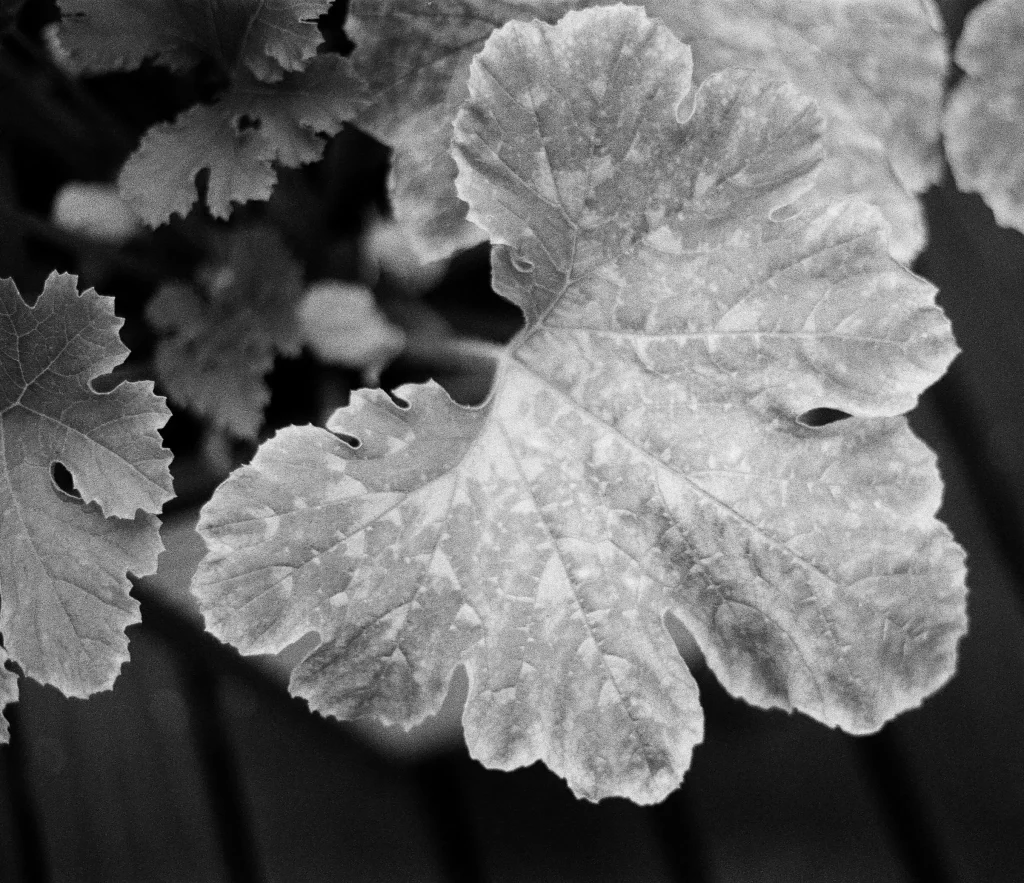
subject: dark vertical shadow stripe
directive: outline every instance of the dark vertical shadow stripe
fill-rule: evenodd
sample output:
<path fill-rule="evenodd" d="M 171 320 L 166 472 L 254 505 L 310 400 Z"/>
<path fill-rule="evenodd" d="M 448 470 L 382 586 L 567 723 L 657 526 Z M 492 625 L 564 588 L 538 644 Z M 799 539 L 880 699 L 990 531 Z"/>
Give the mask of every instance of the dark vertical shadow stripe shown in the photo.
<path fill-rule="evenodd" d="M 218 675 L 204 659 L 182 657 L 184 692 L 190 708 L 190 724 L 200 765 L 207 783 L 211 809 L 216 821 L 226 869 L 231 883 L 260 883 L 264 880 L 257 847 L 237 772 L 237 760 L 224 730 L 217 692 Z"/>
<path fill-rule="evenodd" d="M 48 883 L 52 878 L 50 864 L 46 852 L 39 816 L 29 790 L 26 774 L 27 759 L 22 740 L 20 723 L 21 709 L 16 703 L 7 707 L 4 713 L 10 723 L 11 741 L 3 750 L 8 768 L 9 796 L 13 811 L 22 870 L 26 883 Z"/>
<path fill-rule="evenodd" d="M 910 775 L 895 735 L 890 728 L 875 735 L 854 740 L 858 759 L 880 808 L 885 826 L 895 849 L 913 883 L 959 883 L 947 857 Z"/>

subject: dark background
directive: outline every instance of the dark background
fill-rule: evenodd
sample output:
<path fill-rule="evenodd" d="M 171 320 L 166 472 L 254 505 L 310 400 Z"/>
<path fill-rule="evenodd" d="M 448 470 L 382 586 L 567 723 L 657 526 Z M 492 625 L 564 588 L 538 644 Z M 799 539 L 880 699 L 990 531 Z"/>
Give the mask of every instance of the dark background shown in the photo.
<path fill-rule="evenodd" d="M 959 193 L 948 179 L 925 196 L 931 244 L 914 268 L 937 284 L 963 353 L 910 419 L 937 452 L 947 488 L 942 515 L 969 553 L 970 623 L 956 678 L 937 695 L 870 738 L 851 738 L 794 715 L 756 711 L 729 697 L 698 667 L 708 731 L 681 789 L 660 807 L 640 808 L 617 799 L 594 806 L 574 800 L 560 779 L 539 766 L 509 774 L 486 771 L 468 758 L 458 730 L 457 694 L 438 719 L 409 737 L 368 726 L 341 725 L 315 716 L 287 694 L 281 661 L 244 658 L 205 635 L 185 592 L 201 549 L 190 525 L 222 473 L 202 455 L 203 423 L 178 411 L 167 428 L 179 498 L 168 507 L 161 571 L 135 588 L 144 622 L 129 629 L 132 657 L 112 691 L 81 702 L 22 679 L 20 703 L 8 709 L 13 743 L 0 751 L 0 882 L 38 881 L 571 881 L 1024 881 L 1024 235 L 998 228 L 980 198 Z M 53 195 L 67 179 L 110 180 L 144 128 L 217 89 L 216 72 L 199 70 L 183 78 L 155 68 L 73 84 L 48 62 L 38 46 L 39 30 L 57 17 L 51 0 L 29 1 L 0 47 L 0 276 L 13 276 L 23 292 L 37 292 L 50 269 L 71 270 L 116 299 L 132 354 L 128 371 L 151 377 L 152 335 L 140 316 L 160 279 L 190 277 L 219 226 L 195 215 L 117 250 L 61 232 L 47 220 Z M 233 220 L 271 221 L 314 278 L 355 278 L 366 207 L 385 211 L 386 150 L 349 128 L 330 142 L 323 163 L 285 174 L 271 204 L 244 207 Z M 502 341 L 516 331 L 517 313 L 489 292 L 486 248 L 462 256 L 420 306 L 420 316 L 441 317 L 463 333 Z M 266 429 L 316 420 L 320 409 L 360 382 L 353 372 L 325 369 L 303 357 L 277 361 Z M 476 364 L 406 360 L 385 372 L 384 386 L 436 376 L 466 401 L 480 396 L 488 381 Z M 330 43 L 344 50 L 341 1 L 321 23 Z M 974 2 L 942 3 L 952 39 Z M 248 458 L 253 448 L 237 443 L 229 453 L 236 463 Z"/>

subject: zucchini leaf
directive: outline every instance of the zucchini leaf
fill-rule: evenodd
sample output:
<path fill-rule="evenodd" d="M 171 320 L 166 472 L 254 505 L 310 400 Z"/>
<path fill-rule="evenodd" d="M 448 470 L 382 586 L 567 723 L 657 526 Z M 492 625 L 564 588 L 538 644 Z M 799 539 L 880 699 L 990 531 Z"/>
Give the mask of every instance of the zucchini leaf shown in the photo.
<path fill-rule="evenodd" d="M 314 631 L 321 642 L 294 670 L 290 688 L 317 710 L 343 718 L 367 715 L 409 727 L 439 709 L 456 665 L 465 665 L 470 685 L 463 723 L 470 752 L 488 766 L 507 770 L 542 760 L 587 800 L 622 795 L 644 804 L 661 800 L 681 781 L 704 728 L 696 685 L 664 625 L 669 614 L 683 621 L 726 689 L 758 706 L 801 711 L 828 725 L 867 734 L 948 680 L 965 623 L 964 553 L 935 517 L 942 490 L 933 454 L 913 436 L 902 414 L 945 369 L 957 350 L 931 286 L 888 256 L 878 210 L 857 202 L 825 203 L 812 189 L 824 125 L 812 102 L 791 87 L 747 71 L 725 70 L 691 90 L 691 51 L 639 9 L 619 6 L 569 13 L 557 26 L 513 21 L 493 34 L 471 66 L 468 101 L 454 123 L 458 192 L 491 240 L 495 290 L 523 309 L 527 327 L 508 347 L 486 405 L 462 408 L 434 383 L 355 393 L 326 426 L 285 428 L 221 486 L 201 514 L 199 529 L 209 549 L 192 584 L 211 632 L 247 653 L 276 652 Z M 825 425 L 812 418 L 825 407 L 851 416 Z"/>
<path fill-rule="evenodd" d="M 161 545 L 156 514 L 173 495 L 169 468 L 170 452 L 164 448 L 158 431 L 170 416 L 162 398 L 154 395 L 152 382 L 123 382 L 108 392 L 97 393 L 91 383 L 121 363 L 128 352 L 117 336 L 122 321 L 114 315 L 113 301 L 89 290 L 79 295 L 74 276 L 53 273 L 32 308 L 27 305 L 11 280 L 0 280 L 0 628 L 6 653 L 27 675 L 70 696 L 83 697 L 111 687 L 129 651 L 125 627 L 139 621 L 139 603 L 129 596 L 128 571 L 140 577 L 155 572 Z M 59 486 L 54 476 L 55 463 L 68 470 L 75 494 Z M 9 672 L 4 668 L 0 704 L 13 698 Z"/>

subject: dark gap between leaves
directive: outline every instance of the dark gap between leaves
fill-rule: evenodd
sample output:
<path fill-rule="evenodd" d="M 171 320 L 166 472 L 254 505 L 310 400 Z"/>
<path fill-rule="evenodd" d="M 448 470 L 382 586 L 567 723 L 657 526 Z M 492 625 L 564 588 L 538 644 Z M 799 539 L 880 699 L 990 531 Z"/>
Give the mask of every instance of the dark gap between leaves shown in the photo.
<path fill-rule="evenodd" d="M 48 883 L 52 878 L 52 871 L 46 849 L 41 818 L 32 793 L 28 773 L 28 765 L 21 722 L 22 710 L 19 704 L 11 704 L 3 712 L 9 721 L 12 740 L 3 753 L 7 766 L 9 791 L 8 797 L 14 810 L 13 814 L 24 880 L 28 883 Z"/>
<path fill-rule="evenodd" d="M 229 883 L 261 883 L 265 879 L 259 853 L 257 842 L 243 788 L 237 769 L 238 759 L 222 719 L 218 688 L 219 674 L 204 658 L 183 656 L 180 661 L 184 692 L 189 698 L 193 711 L 191 719 L 192 737 L 207 787 L 210 805 L 217 823 L 217 834 Z"/>
<path fill-rule="evenodd" d="M 957 879 L 920 794 L 908 770 L 907 762 L 895 733 L 891 729 L 854 741 L 858 759 L 874 792 L 874 796 L 887 821 L 886 829 L 910 880 L 916 883 L 954 883 Z"/>

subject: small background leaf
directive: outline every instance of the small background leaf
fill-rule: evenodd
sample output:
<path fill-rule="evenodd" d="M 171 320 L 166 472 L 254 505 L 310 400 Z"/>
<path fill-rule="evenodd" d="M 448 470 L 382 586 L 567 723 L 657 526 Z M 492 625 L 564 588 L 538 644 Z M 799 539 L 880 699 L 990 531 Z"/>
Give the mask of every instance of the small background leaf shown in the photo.
<path fill-rule="evenodd" d="M 51 220 L 58 228 L 93 239 L 118 245 L 122 244 L 140 232 L 142 228 L 139 218 L 128 208 L 114 186 L 108 183 L 96 182 L 71 181 L 62 187 L 54 197 L 51 209 Z"/>
<path fill-rule="evenodd" d="M 147 307 L 147 319 L 156 329 L 168 335 L 157 344 L 156 371 L 172 400 L 183 404 L 241 438 L 255 439 L 262 423 L 262 414 L 271 394 L 263 378 L 271 369 L 275 354 L 297 355 L 301 346 L 296 310 L 303 291 L 303 270 L 273 229 L 261 226 L 235 229 L 224 236 L 216 258 L 205 267 L 196 286 L 167 282 Z"/>
<path fill-rule="evenodd" d="M 71 696 L 84 696 L 110 687 L 127 655 L 126 627 L 139 619 L 137 602 L 129 596 L 128 571 L 140 576 L 154 572 L 161 547 L 155 514 L 172 495 L 169 456 L 158 433 L 170 414 L 150 382 L 126 382 L 101 395 L 90 384 L 122 362 L 128 352 L 118 338 L 121 321 L 114 315 L 112 301 L 89 290 L 79 296 L 75 277 L 53 273 L 33 308 L 26 305 L 12 281 L 0 281 L 0 626 L 6 651 L 26 674 Z M 50 474 L 56 462 L 68 469 L 78 498 L 59 490 Z"/>
<path fill-rule="evenodd" d="M 402 350 L 405 340 L 403 332 L 391 323 L 377 305 L 372 292 L 361 283 L 348 283 L 337 280 L 323 280 L 308 288 L 297 313 L 305 342 L 322 361 L 365 370 L 373 378 L 379 377 L 379 372 Z"/>
<path fill-rule="evenodd" d="M 277 178 L 274 163 L 293 168 L 320 159 L 327 136 L 337 133 L 351 114 L 346 64 L 339 56 L 318 55 L 302 72 L 290 73 L 278 82 L 269 84 L 241 75 L 215 103 L 192 106 L 172 122 L 152 126 L 123 167 L 118 182 L 122 196 L 141 218 L 153 227 L 167 222 L 175 213 L 185 217 L 197 200 L 196 176 L 208 170 L 205 203 L 214 218 L 227 219 L 235 204 L 269 199 Z"/>
<path fill-rule="evenodd" d="M 72 65 L 82 73 L 92 74 L 135 69 L 148 57 L 175 71 L 187 70 L 205 59 L 213 60 L 224 73 L 235 74 L 245 69 L 259 79 L 268 82 L 279 80 L 285 72 L 300 70 L 315 53 L 321 37 L 315 20 L 328 10 L 331 0 L 233 0 L 229 2 L 198 2 L 194 0 L 59 0 L 62 17 L 58 38 Z"/>

